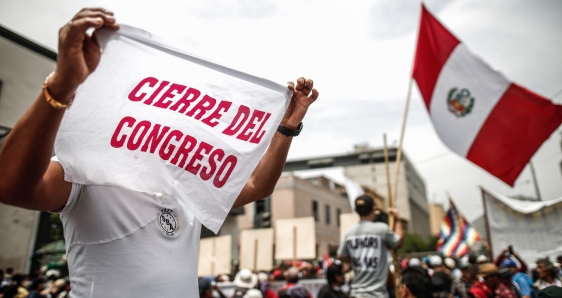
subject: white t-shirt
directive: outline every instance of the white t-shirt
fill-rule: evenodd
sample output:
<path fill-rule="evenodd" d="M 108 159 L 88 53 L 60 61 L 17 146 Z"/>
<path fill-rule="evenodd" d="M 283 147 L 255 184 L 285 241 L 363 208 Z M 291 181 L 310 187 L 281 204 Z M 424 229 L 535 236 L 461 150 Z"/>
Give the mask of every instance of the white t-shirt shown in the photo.
<path fill-rule="evenodd" d="M 71 285 L 70 297 L 198 297 L 197 273 L 199 240 L 201 225 L 189 210 L 177 199 L 164 195 L 154 195 L 108 186 L 97 186 L 73 184 L 70 196 L 66 205 L 60 214 L 63 223 Z"/>

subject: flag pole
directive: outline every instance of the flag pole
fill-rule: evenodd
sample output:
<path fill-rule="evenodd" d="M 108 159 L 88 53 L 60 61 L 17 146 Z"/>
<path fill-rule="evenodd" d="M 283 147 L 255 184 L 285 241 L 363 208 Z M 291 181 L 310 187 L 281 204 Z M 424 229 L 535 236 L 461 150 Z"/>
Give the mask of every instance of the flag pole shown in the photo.
<path fill-rule="evenodd" d="M 387 182 L 388 198 L 388 205 L 387 212 L 388 216 L 389 224 L 394 232 L 395 228 L 394 224 L 391 225 L 391 222 L 394 223 L 394 217 L 389 211 L 388 213 L 388 208 L 394 208 L 395 204 L 392 195 L 390 176 L 389 161 L 387 143 L 386 134 L 383 134 L 384 152 L 384 157 L 385 161 Z M 400 298 L 400 291 L 399 287 L 400 283 L 400 264 L 398 258 L 398 251 L 396 248 L 391 250 L 394 268 L 394 282 L 395 298 Z"/>
<path fill-rule="evenodd" d="M 484 211 L 484 216 L 483 214 L 484 219 L 486 234 L 487 240 L 486 242 L 488 243 L 490 252 L 490 260 L 494 260 L 494 255 L 493 251 L 492 242 L 488 218 L 487 206 L 485 196 L 485 190 L 481 187 L 480 186 L 481 189 L 482 199 Z"/>
<path fill-rule="evenodd" d="M 395 164 L 395 172 L 394 183 L 393 198 L 397 199 L 398 185 L 401 159 L 403 143 L 404 136 L 405 132 L 405 128 L 408 114 L 410 101 L 411 97 L 411 91 L 413 83 L 413 77 L 411 76 L 410 78 L 407 95 L 401 130 L 399 145 L 397 149 Z M 392 206 L 393 209 L 396 206 Z M 390 217 L 389 222 L 390 224 Z"/>

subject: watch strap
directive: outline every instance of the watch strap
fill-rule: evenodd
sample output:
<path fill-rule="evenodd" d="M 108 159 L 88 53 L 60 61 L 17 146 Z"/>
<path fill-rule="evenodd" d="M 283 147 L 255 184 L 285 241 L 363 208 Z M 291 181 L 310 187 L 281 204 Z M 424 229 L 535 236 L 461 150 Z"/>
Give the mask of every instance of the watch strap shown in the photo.
<path fill-rule="evenodd" d="M 281 125 L 278 126 L 277 131 L 282 134 L 289 137 L 294 137 L 299 135 L 302 130 L 303 126 L 303 125 L 302 121 L 298 126 L 296 130 L 292 130 Z"/>

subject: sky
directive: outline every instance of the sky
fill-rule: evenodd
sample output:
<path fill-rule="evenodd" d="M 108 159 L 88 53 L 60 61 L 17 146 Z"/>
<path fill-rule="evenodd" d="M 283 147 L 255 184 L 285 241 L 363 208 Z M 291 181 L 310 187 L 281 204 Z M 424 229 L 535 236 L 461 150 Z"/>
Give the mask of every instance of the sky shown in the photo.
<path fill-rule="evenodd" d="M 298 1 L 294 0 L 274 1 L 227 0 L 175 1 L 116 0 L 78 1 L 0 0 L 0 24 L 9 28 L 53 50 L 57 49 L 58 31 L 80 9 L 87 6 L 102 7 L 114 11 L 118 22 L 139 27 L 164 38 L 183 50 L 239 70 L 284 84 L 301 76 L 313 79 L 321 97 L 307 113 L 302 134 L 294 140 L 289 155 L 290 159 L 349 153 L 355 144 L 368 144 L 375 147 L 382 146 L 385 132 L 390 144 L 397 145 L 414 53 L 421 2 L 414 0 L 380 0 L 347 2 L 319 0 Z M 428 9 L 473 52 L 513 81 L 562 105 L 562 2 L 554 0 L 533 1 L 513 0 L 478 1 L 466 0 L 424 0 Z M 512 188 L 448 149 L 436 134 L 417 88 L 414 83 L 404 142 L 405 152 L 425 181 L 429 202 L 446 203 L 448 195 L 471 221 L 483 213 L 479 186 L 484 187 L 505 195 L 535 196 L 529 167 L 524 170 Z M 562 128 L 558 127 L 532 158 L 542 198 L 548 200 L 562 197 Z M 342 168 L 295 173 L 303 177 L 322 174 L 342 182 Z"/>

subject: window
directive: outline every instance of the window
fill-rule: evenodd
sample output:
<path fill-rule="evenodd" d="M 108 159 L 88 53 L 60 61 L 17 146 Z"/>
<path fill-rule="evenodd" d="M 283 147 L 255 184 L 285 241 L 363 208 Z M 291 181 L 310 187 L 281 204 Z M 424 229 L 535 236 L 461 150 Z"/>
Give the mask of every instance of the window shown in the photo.
<path fill-rule="evenodd" d="M 325 213 L 326 213 L 325 217 L 325 221 L 326 225 L 330 225 L 331 223 L 331 209 L 330 205 L 326 204 L 325 207 Z"/>
<path fill-rule="evenodd" d="M 318 202 L 316 200 L 312 200 L 312 215 L 317 223 L 318 222 L 320 221 L 319 215 L 318 204 Z"/>
<path fill-rule="evenodd" d="M 337 208 L 336 213 L 336 217 L 337 227 L 340 227 L 340 216 L 342 212 L 340 208 Z"/>

